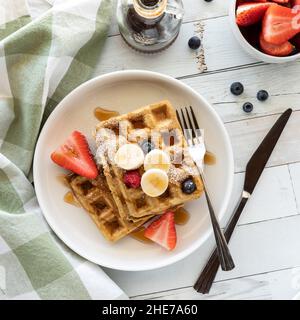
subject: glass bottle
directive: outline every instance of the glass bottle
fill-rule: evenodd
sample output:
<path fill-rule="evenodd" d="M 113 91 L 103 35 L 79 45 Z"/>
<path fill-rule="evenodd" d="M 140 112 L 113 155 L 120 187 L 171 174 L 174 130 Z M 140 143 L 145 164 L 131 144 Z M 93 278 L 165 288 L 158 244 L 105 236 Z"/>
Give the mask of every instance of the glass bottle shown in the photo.
<path fill-rule="evenodd" d="M 165 49 L 172 44 L 177 37 L 180 29 L 184 13 L 182 0 L 119 0 L 118 3 L 117 14 L 117 18 L 120 32 L 123 38 L 128 45 L 137 50 L 146 53 L 154 53 Z"/>

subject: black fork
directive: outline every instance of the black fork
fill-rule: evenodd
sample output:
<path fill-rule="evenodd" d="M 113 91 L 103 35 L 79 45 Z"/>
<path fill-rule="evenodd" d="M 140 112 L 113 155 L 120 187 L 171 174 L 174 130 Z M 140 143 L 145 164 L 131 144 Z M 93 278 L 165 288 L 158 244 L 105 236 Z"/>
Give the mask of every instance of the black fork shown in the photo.
<path fill-rule="evenodd" d="M 225 238 L 223 233 L 221 229 L 212 204 L 210 198 L 209 193 L 207 189 L 207 185 L 203 169 L 203 158 L 205 154 L 205 148 L 203 138 L 200 130 L 194 111 L 190 105 L 190 112 L 186 107 L 185 112 L 181 108 L 181 119 L 178 111 L 176 110 L 177 117 L 183 131 L 186 137 L 189 147 L 190 153 L 193 159 L 196 164 L 201 178 L 204 186 L 204 190 L 207 201 L 209 211 L 214 233 L 215 237 L 220 264 L 224 271 L 228 271 L 233 270 L 235 266 L 231 255 Z"/>

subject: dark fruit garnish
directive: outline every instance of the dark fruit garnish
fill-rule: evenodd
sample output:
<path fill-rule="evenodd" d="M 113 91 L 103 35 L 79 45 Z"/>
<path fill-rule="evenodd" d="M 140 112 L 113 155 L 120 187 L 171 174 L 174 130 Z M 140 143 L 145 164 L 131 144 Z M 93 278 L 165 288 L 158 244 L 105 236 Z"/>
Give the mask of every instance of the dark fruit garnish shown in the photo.
<path fill-rule="evenodd" d="M 247 103 L 244 103 L 243 108 L 244 112 L 249 113 L 253 111 L 253 104 L 249 102 L 245 102 Z"/>
<path fill-rule="evenodd" d="M 235 95 L 240 95 L 244 92 L 244 88 L 242 83 L 238 82 L 234 82 L 231 86 L 230 89 L 231 93 Z"/>
<path fill-rule="evenodd" d="M 182 184 L 182 191 L 186 194 L 192 194 L 196 189 L 196 185 L 193 180 L 189 178 L 190 179 L 186 179 Z"/>
<path fill-rule="evenodd" d="M 266 101 L 268 99 L 269 95 L 267 91 L 265 90 L 262 90 L 258 91 L 257 95 L 257 99 L 260 101 Z"/>
<path fill-rule="evenodd" d="M 141 176 L 139 172 L 140 171 L 134 170 L 130 171 L 125 172 L 124 177 L 123 177 L 125 185 L 129 188 L 133 188 L 136 189 L 140 187 L 141 183 Z"/>
<path fill-rule="evenodd" d="M 146 154 L 153 150 L 154 148 L 155 150 L 155 147 L 153 143 L 148 140 L 144 140 L 146 141 L 143 141 L 140 145 L 144 153 Z"/>
<path fill-rule="evenodd" d="M 193 36 L 193 37 L 189 39 L 188 44 L 190 48 L 194 50 L 198 49 L 201 45 L 201 41 L 199 37 L 195 36 Z"/>

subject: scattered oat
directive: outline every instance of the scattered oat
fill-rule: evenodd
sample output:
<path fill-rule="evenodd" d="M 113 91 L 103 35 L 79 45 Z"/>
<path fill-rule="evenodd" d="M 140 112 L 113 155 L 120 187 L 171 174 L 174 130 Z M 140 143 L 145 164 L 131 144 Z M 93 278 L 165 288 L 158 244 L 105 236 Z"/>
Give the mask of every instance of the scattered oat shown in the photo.
<path fill-rule="evenodd" d="M 201 41 L 202 44 L 200 48 L 196 54 L 195 58 L 196 58 L 199 71 L 202 73 L 206 71 L 207 71 L 207 66 L 205 60 L 205 55 L 203 45 L 204 24 L 203 22 L 202 22 L 198 22 L 194 24 L 196 33 L 199 37 Z"/>

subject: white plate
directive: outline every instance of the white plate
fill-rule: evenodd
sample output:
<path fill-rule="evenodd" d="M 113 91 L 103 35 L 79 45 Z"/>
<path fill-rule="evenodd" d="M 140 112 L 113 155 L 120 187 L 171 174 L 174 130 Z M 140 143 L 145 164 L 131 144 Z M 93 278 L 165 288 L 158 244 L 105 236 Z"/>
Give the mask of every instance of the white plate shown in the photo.
<path fill-rule="evenodd" d="M 99 106 L 125 113 L 133 110 L 139 107 L 165 99 L 169 99 L 175 108 L 193 105 L 200 124 L 205 130 L 207 149 L 215 154 L 217 159 L 216 165 L 206 168 L 207 179 L 215 208 L 220 219 L 224 214 L 231 194 L 233 181 L 233 155 L 227 132 L 218 116 L 211 106 L 198 94 L 186 85 L 170 77 L 155 73 L 143 71 L 121 71 L 98 77 L 80 86 L 65 98 L 52 113 L 43 128 L 36 147 L 34 162 L 34 178 L 37 197 L 44 215 L 49 224 L 56 234 L 72 249 L 83 257 L 99 265 L 116 269 L 131 271 L 149 270 L 169 265 L 185 257 L 201 246 L 212 232 L 209 216 L 204 197 L 196 201 L 189 203 L 186 207 L 191 214 L 189 222 L 184 226 L 177 226 L 178 244 L 174 252 L 168 252 L 157 245 L 147 245 L 128 237 L 115 244 L 111 244 L 104 239 L 90 218 L 83 209 L 72 206 L 62 201 L 67 189 L 57 178 L 64 171 L 50 161 L 50 154 L 55 149 L 75 130 L 81 131 L 89 137 L 97 122 L 93 114 L 95 107 Z"/>

